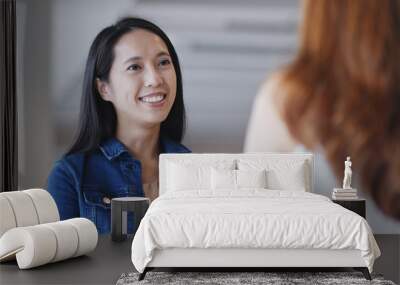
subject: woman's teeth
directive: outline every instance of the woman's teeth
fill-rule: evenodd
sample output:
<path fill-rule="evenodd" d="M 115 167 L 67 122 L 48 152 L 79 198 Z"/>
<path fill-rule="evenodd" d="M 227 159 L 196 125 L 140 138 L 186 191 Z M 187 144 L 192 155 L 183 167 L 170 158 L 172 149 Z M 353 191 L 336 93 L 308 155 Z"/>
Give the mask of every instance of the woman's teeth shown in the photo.
<path fill-rule="evenodd" d="M 148 103 L 156 103 L 160 102 L 165 99 L 165 95 L 157 95 L 155 96 L 148 96 L 140 98 L 141 101 Z"/>

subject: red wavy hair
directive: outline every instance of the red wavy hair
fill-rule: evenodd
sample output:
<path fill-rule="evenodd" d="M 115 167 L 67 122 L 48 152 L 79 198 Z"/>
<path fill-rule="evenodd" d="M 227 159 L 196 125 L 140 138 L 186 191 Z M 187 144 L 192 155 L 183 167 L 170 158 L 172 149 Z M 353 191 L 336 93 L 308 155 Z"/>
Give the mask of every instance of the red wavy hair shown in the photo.
<path fill-rule="evenodd" d="M 288 95 L 283 100 L 283 116 L 293 137 L 311 149 L 322 146 L 325 154 L 338 178 L 343 176 L 343 161 L 348 154 L 352 157 L 354 169 L 358 172 L 363 186 L 362 190 L 368 192 L 385 214 L 400 219 L 400 4 L 398 0 L 314 0 L 305 2 L 299 51 L 294 61 L 285 69 L 282 80 Z"/>

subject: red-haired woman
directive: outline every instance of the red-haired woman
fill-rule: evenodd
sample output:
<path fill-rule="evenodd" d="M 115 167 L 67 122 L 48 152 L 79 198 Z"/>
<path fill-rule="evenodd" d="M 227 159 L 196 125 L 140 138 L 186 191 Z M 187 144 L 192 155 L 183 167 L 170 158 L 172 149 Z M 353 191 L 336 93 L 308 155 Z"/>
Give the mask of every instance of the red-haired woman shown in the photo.
<path fill-rule="evenodd" d="M 384 213 L 400 220 L 400 0 L 354 0 L 350 1 L 338 0 L 322 1 L 304 1 L 300 48 L 293 62 L 280 72 L 271 77 L 262 87 L 256 99 L 249 125 L 245 146 L 246 151 L 266 150 L 283 151 L 289 150 L 296 144 L 300 143 L 310 149 L 316 150 L 321 149 L 337 176 L 342 176 L 344 158 L 350 155 L 359 173 L 363 188 L 374 200 Z"/>

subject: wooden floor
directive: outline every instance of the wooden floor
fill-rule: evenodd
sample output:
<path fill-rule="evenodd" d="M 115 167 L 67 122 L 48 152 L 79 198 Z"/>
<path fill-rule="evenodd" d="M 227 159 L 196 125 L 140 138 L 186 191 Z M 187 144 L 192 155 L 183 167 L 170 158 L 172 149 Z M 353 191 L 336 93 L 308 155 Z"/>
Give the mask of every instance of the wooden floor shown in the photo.
<path fill-rule="evenodd" d="M 400 235 L 375 235 L 375 238 L 378 244 L 381 251 L 381 256 L 376 261 L 374 267 L 374 272 L 377 273 L 383 274 L 385 278 L 392 281 L 397 284 L 400 284 Z"/>

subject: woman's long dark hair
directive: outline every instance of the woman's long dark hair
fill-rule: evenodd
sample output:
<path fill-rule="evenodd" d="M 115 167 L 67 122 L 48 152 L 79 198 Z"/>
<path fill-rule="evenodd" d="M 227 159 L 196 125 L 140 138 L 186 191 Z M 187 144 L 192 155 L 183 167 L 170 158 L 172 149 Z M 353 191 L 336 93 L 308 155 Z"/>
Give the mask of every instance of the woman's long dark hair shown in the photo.
<path fill-rule="evenodd" d="M 115 135 L 117 120 L 116 114 L 113 104 L 102 99 L 97 89 L 96 82 L 97 78 L 103 81 L 108 81 L 111 67 L 114 60 L 114 47 L 118 40 L 125 34 L 135 29 L 144 29 L 157 35 L 163 40 L 167 47 L 176 73 L 177 88 L 175 100 L 168 116 L 161 124 L 160 131 L 160 137 L 166 137 L 176 142 L 181 142 L 184 132 L 186 124 L 181 72 L 178 57 L 174 48 L 171 42 L 167 36 L 158 26 L 144 19 L 131 17 L 121 19 L 114 25 L 105 28 L 98 34 L 91 45 L 86 64 L 84 77 L 78 130 L 76 139 L 67 153 L 68 154 L 80 152 L 90 152 L 96 149 L 102 141 Z"/>

